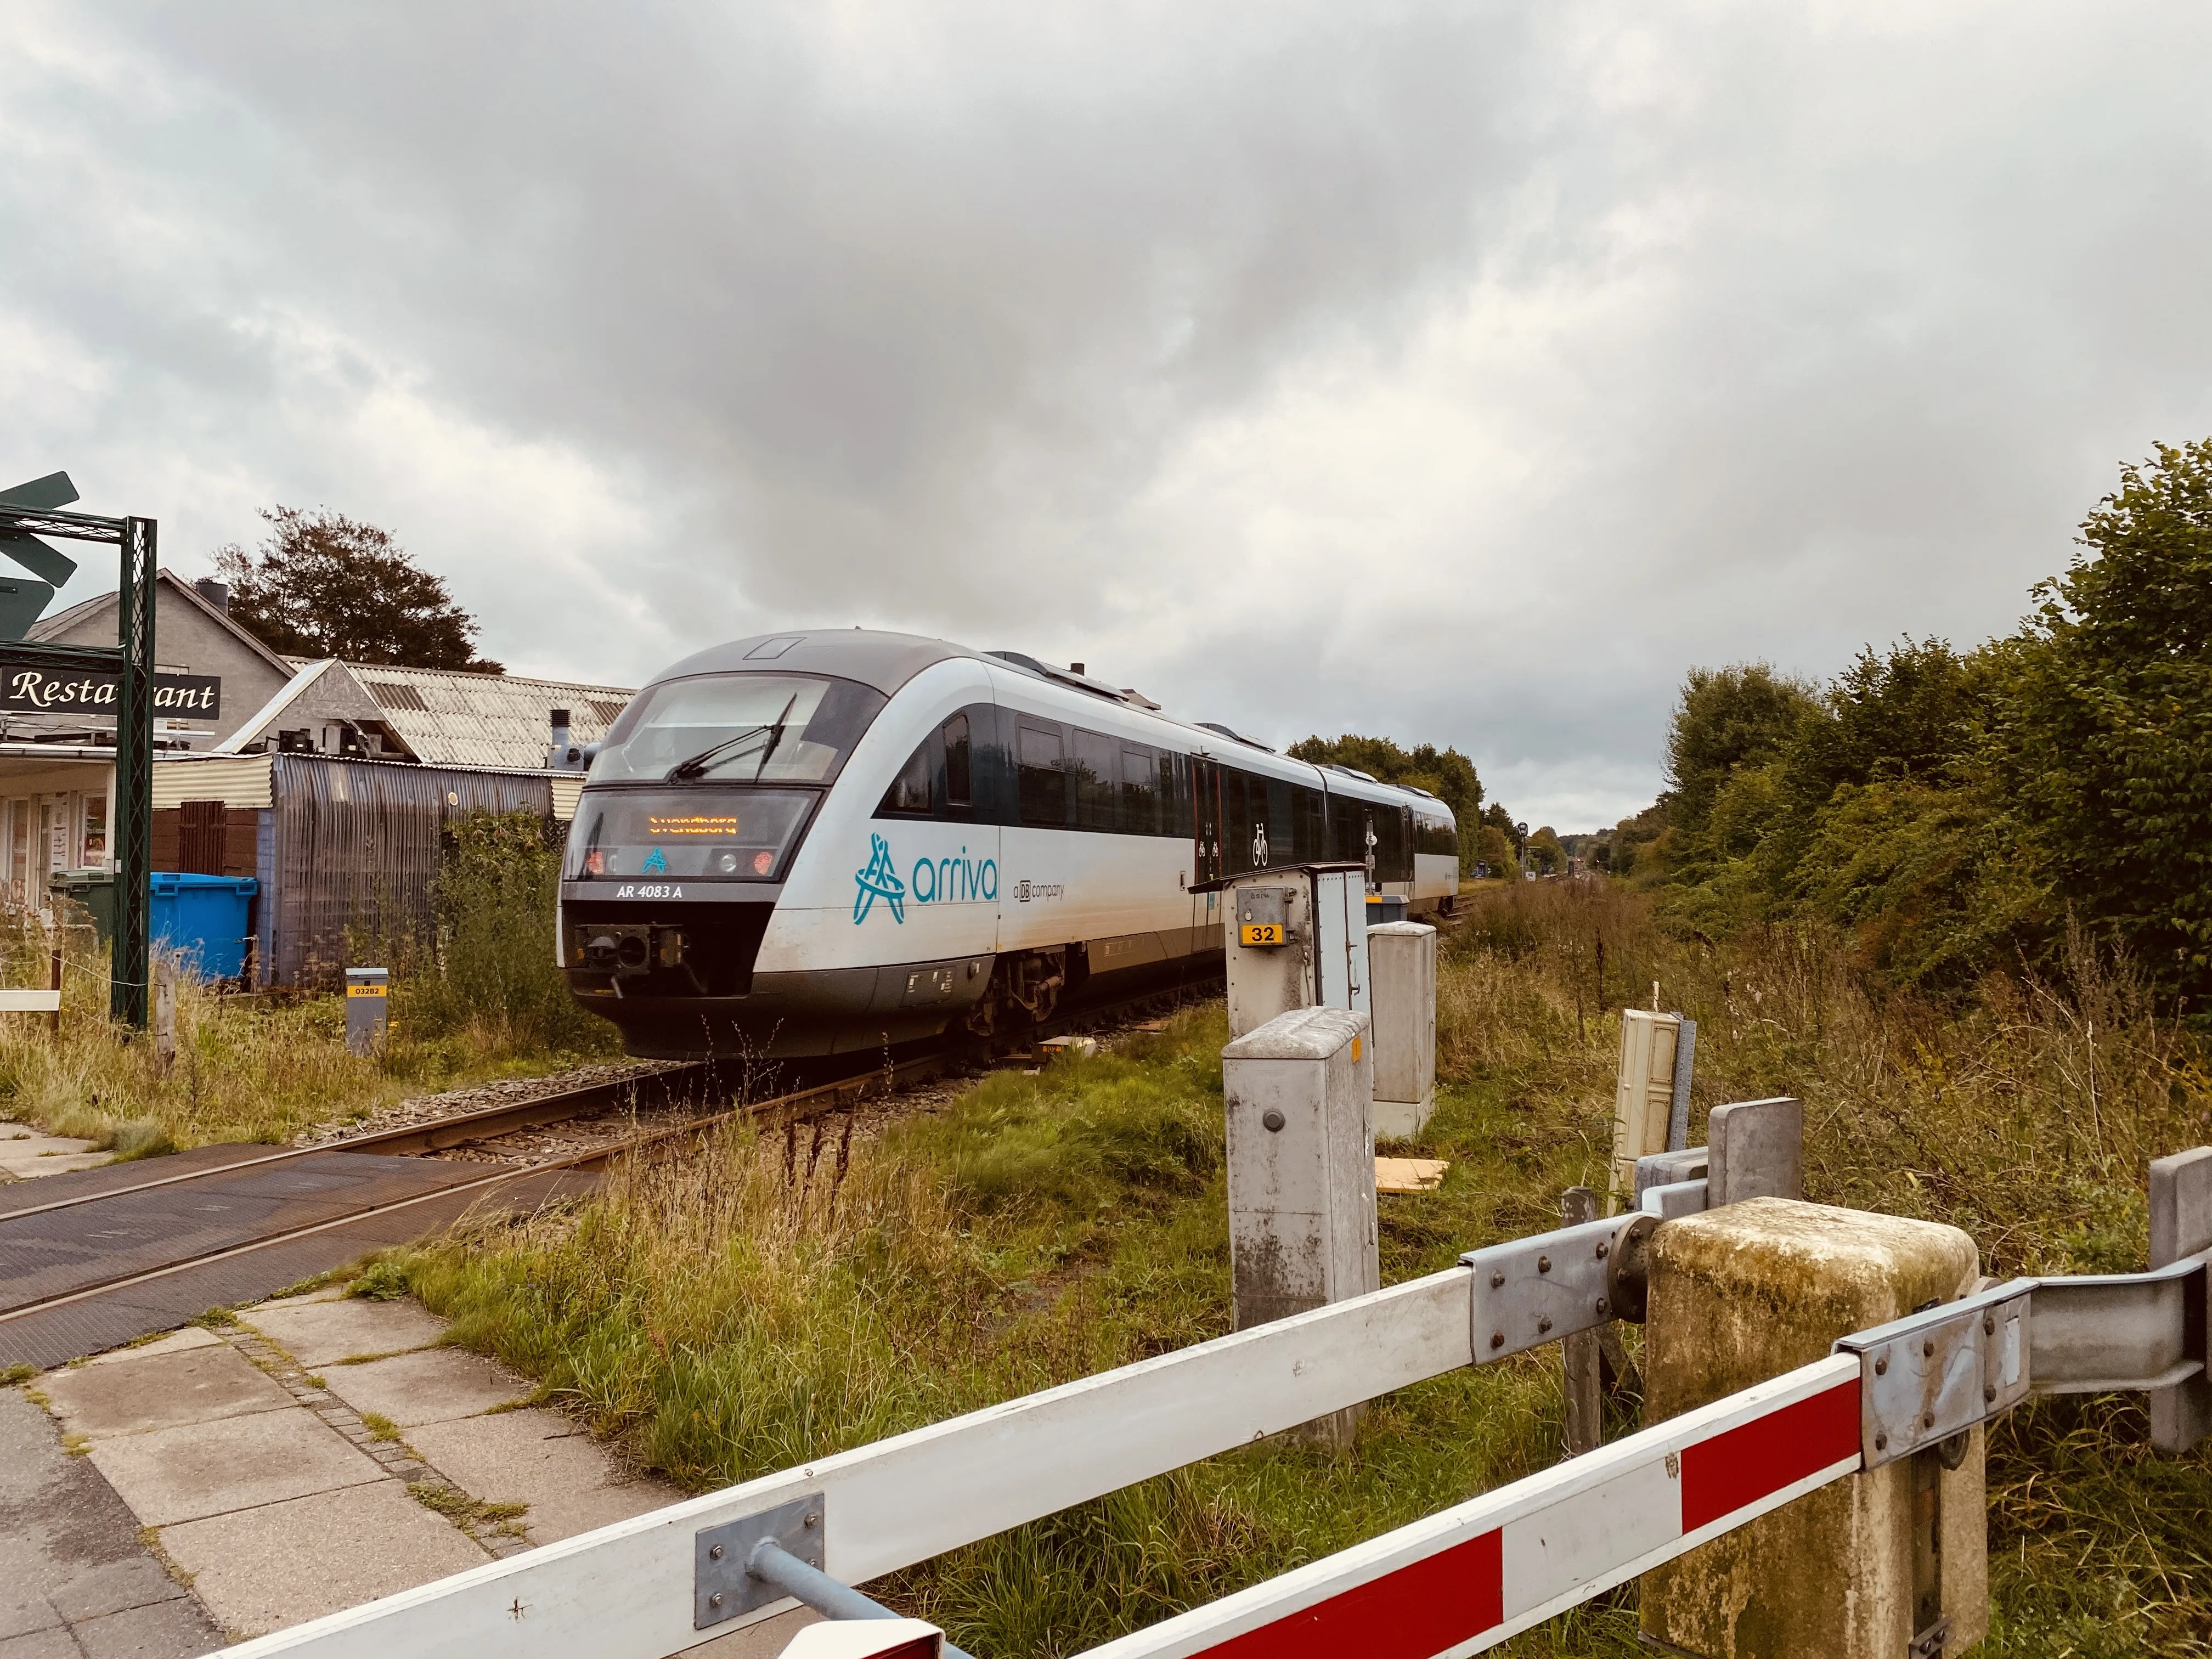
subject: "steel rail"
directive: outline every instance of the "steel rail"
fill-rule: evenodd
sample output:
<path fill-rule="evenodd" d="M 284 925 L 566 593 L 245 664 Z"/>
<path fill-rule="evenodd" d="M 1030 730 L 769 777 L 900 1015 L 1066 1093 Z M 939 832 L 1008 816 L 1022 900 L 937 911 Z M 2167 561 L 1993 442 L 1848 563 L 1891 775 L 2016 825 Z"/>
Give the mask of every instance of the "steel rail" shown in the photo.
<path fill-rule="evenodd" d="M 747 1102 L 562 1156 L 504 1164 L 483 1175 L 428 1192 L 362 1206 L 344 1214 L 281 1230 L 208 1253 L 84 1285 L 0 1312 L 3 1325 L 425 1204 L 549 1174 L 597 1170 L 623 1156 L 646 1152 L 744 1117 L 773 1118 L 786 1125 L 797 1124 L 935 1077 L 952 1062 L 951 1044 L 936 1050 L 757 1101 Z M 0 1218 L 8 1220 L 332 1152 L 357 1152 L 407 1143 L 434 1150 L 487 1139 L 537 1123 L 574 1117 L 618 1101 L 622 1091 L 659 1079 L 667 1085 L 712 1075 L 714 1062 L 696 1062 L 663 1071 L 359 1136 L 305 1146 L 26 1208 Z M 1154 1002 L 1168 994 L 1155 993 L 1079 1012 L 1068 1019 L 1095 1023 Z"/>
<path fill-rule="evenodd" d="M 568 1163 L 550 1162 L 532 1165 L 503 1166 L 487 1175 L 428 1192 L 368 1205 L 341 1216 L 287 1229 L 188 1259 L 125 1274 L 64 1291 L 0 1313 L 1 1325 L 187 1272 L 416 1206 L 481 1190 L 505 1182 L 553 1172 L 569 1166 Z"/>
<path fill-rule="evenodd" d="M 717 1072 L 735 1063 L 711 1060 L 678 1063 L 669 1067 L 441 1117 L 313 1144 L 275 1148 L 266 1153 L 218 1165 L 165 1175 L 149 1161 L 149 1179 L 76 1193 L 40 1204 L 0 1211 L 0 1221 L 9 1221 L 126 1195 L 336 1152 L 405 1155 L 448 1150 L 498 1138 L 521 1129 L 587 1115 L 624 1105 L 625 1098 L 649 1089 L 663 1096 L 663 1104 L 688 1084 L 712 1081 Z M 1113 1020 L 1130 1012 L 1187 994 L 1187 988 L 1156 991 L 1038 1022 L 1037 1036 Z M 858 1078 L 883 1075 L 874 1066 L 819 1085 L 757 1103 L 761 1109 L 811 1097 Z M 635 1145 L 684 1133 L 697 1124 L 672 1127 L 636 1139 Z M 894 1073 L 926 1061 L 942 1065 L 946 1057 L 939 1053 L 894 1063 Z M 721 1112 L 697 1122 L 722 1121 L 735 1113 Z M 632 1144 L 609 1148 L 608 1157 Z"/>
<path fill-rule="evenodd" d="M 74 1194 L 47 1202 L 0 1212 L 0 1221 L 9 1221 L 118 1197 L 231 1174 L 329 1152 L 383 1152 L 399 1156 L 419 1151 L 447 1150 L 546 1122 L 561 1121 L 622 1105 L 623 1093 L 647 1082 L 673 1083 L 711 1076 L 713 1062 L 698 1062 L 604 1082 L 421 1122 L 317 1143 L 272 1149 L 267 1153 L 226 1164 L 165 1175 L 149 1162 L 149 1180 Z"/>
<path fill-rule="evenodd" d="M 366 1205 L 339 1216 L 281 1230 L 217 1250 L 78 1286 L 0 1313 L 0 1326 L 93 1297 L 180 1273 L 395 1212 L 520 1180 L 568 1170 L 587 1170 L 616 1158 L 743 1116 L 830 1097 L 817 1109 L 828 1112 L 842 1103 L 833 1097 L 841 1091 L 859 1090 L 863 1098 L 870 1084 L 880 1084 L 886 1092 L 926 1067 L 942 1063 L 933 1056 L 910 1060 L 887 1072 L 872 1071 L 658 1129 L 641 1132 L 610 1145 L 586 1149 L 563 1157 L 501 1164 L 481 1176 L 428 1192 Z M 185 1180 L 224 1174 L 252 1164 L 233 1164 L 173 1179 Z M 348 1150 L 343 1144 L 328 1144 L 308 1151 Z"/>

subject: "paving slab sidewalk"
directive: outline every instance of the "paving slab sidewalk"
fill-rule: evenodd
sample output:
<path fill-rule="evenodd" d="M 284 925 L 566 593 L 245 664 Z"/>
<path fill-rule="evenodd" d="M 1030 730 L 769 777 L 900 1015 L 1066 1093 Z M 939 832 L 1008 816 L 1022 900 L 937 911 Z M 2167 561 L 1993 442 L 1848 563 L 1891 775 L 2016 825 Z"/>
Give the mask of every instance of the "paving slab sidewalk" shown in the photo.
<path fill-rule="evenodd" d="M 234 1640 L 281 1628 L 675 1502 L 684 1494 L 635 1474 L 560 1413 L 526 1404 L 535 1390 L 527 1379 L 476 1354 L 438 1346 L 447 1324 L 412 1302 L 349 1299 L 329 1291 L 240 1310 L 236 1328 L 187 1330 L 42 1376 L 35 1385 L 60 1426 L 129 1518 L 188 1579 L 210 1624 Z M 792 1617 L 704 1646 L 720 1659 L 767 1659 L 804 1620 Z M 0 1659 L 33 1659 L 32 1649 L 18 1653 L 0 1639 Z"/>
<path fill-rule="evenodd" d="M 129 1654 L 149 1659 L 189 1659 L 221 1645 L 223 1635 L 139 1539 L 140 1522 L 88 1461 L 65 1452 L 46 1413 L 16 1388 L 0 1389 L 0 1659 L 118 1659 Z"/>
<path fill-rule="evenodd" d="M 99 1166 L 112 1161 L 112 1152 L 94 1150 L 93 1141 L 43 1134 L 27 1124 L 0 1119 L 0 1181 L 33 1178 Z"/>

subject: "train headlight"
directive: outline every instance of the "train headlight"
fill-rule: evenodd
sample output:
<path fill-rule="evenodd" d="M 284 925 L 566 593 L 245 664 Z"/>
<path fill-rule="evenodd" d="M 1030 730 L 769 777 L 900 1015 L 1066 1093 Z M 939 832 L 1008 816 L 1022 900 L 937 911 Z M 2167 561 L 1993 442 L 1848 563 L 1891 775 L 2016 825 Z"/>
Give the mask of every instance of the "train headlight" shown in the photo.
<path fill-rule="evenodd" d="M 735 850 L 725 849 L 716 854 L 714 861 L 716 867 L 721 874 L 737 874 L 740 865 L 740 855 Z"/>

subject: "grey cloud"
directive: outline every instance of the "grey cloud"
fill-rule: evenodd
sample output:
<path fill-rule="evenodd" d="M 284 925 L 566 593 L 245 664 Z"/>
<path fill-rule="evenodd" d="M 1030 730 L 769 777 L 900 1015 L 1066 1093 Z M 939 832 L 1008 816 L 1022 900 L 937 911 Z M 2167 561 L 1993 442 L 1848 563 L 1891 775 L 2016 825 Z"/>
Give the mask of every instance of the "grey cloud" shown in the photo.
<path fill-rule="evenodd" d="M 1937 630 L 1966 640 L 2008 626 L 2120 459 L 2209 427 L 2203 23 L 2178 10 L 1550 8 L 936 9 L 350 6 L 25 10 L 26 55 L 0 70 L 0 204 L 42 232 L 0 255 L 0 447 L 152 500 L 175 560 L 254 531 L 253 504 L 323 501 L 394 526 L 487 621 L 487 647 L 517 665 L 628 679 L 711 637 L 796 621 L 902 625 L 1094 662 L 1183 708 L 1281 738 L 1357 727 L 1460 744 L 1563 829 L 1631 809 L 1655 783 L 1664 714 L 1684 665 L 1755 656 L 1826 673 L 1863 640 Z M 62 394 L 27 398 L 31 356 L 63 375 Z"/>

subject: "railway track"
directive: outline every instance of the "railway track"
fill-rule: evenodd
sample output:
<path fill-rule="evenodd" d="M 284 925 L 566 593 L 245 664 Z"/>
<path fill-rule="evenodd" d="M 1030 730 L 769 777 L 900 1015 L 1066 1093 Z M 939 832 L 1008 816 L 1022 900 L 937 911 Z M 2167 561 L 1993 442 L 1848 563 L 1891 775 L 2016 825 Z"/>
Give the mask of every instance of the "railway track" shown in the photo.
<path fill-rule="evenodd" d="M 46 1367 L 179 1325 L 210 1309 L 257 1299 L 374 1250 L 413 1240 L 476 1211 L 526 1212 L 592 1190 L 597 1172 L 616 1158 L 663 1148 L 744 1115 L 787 1126 L 918 1085 L 960 1063 L 951 1048 L 943 1046 L 758 1097 L 711 1062 L 684 1065 L 309 1146 L 276 1148 L 229 1144 L 0 1188 L 0 1367 Z M 611 1116 L 625 1121 L 622 1132 L 551 1156 L 501 1156 L 497 1142 L 547 1125 Z M 1192 999 L 1187 988 L 1077 1011 L 1039 1027 L 1038 1037 L 1098 1028 Z"/>

